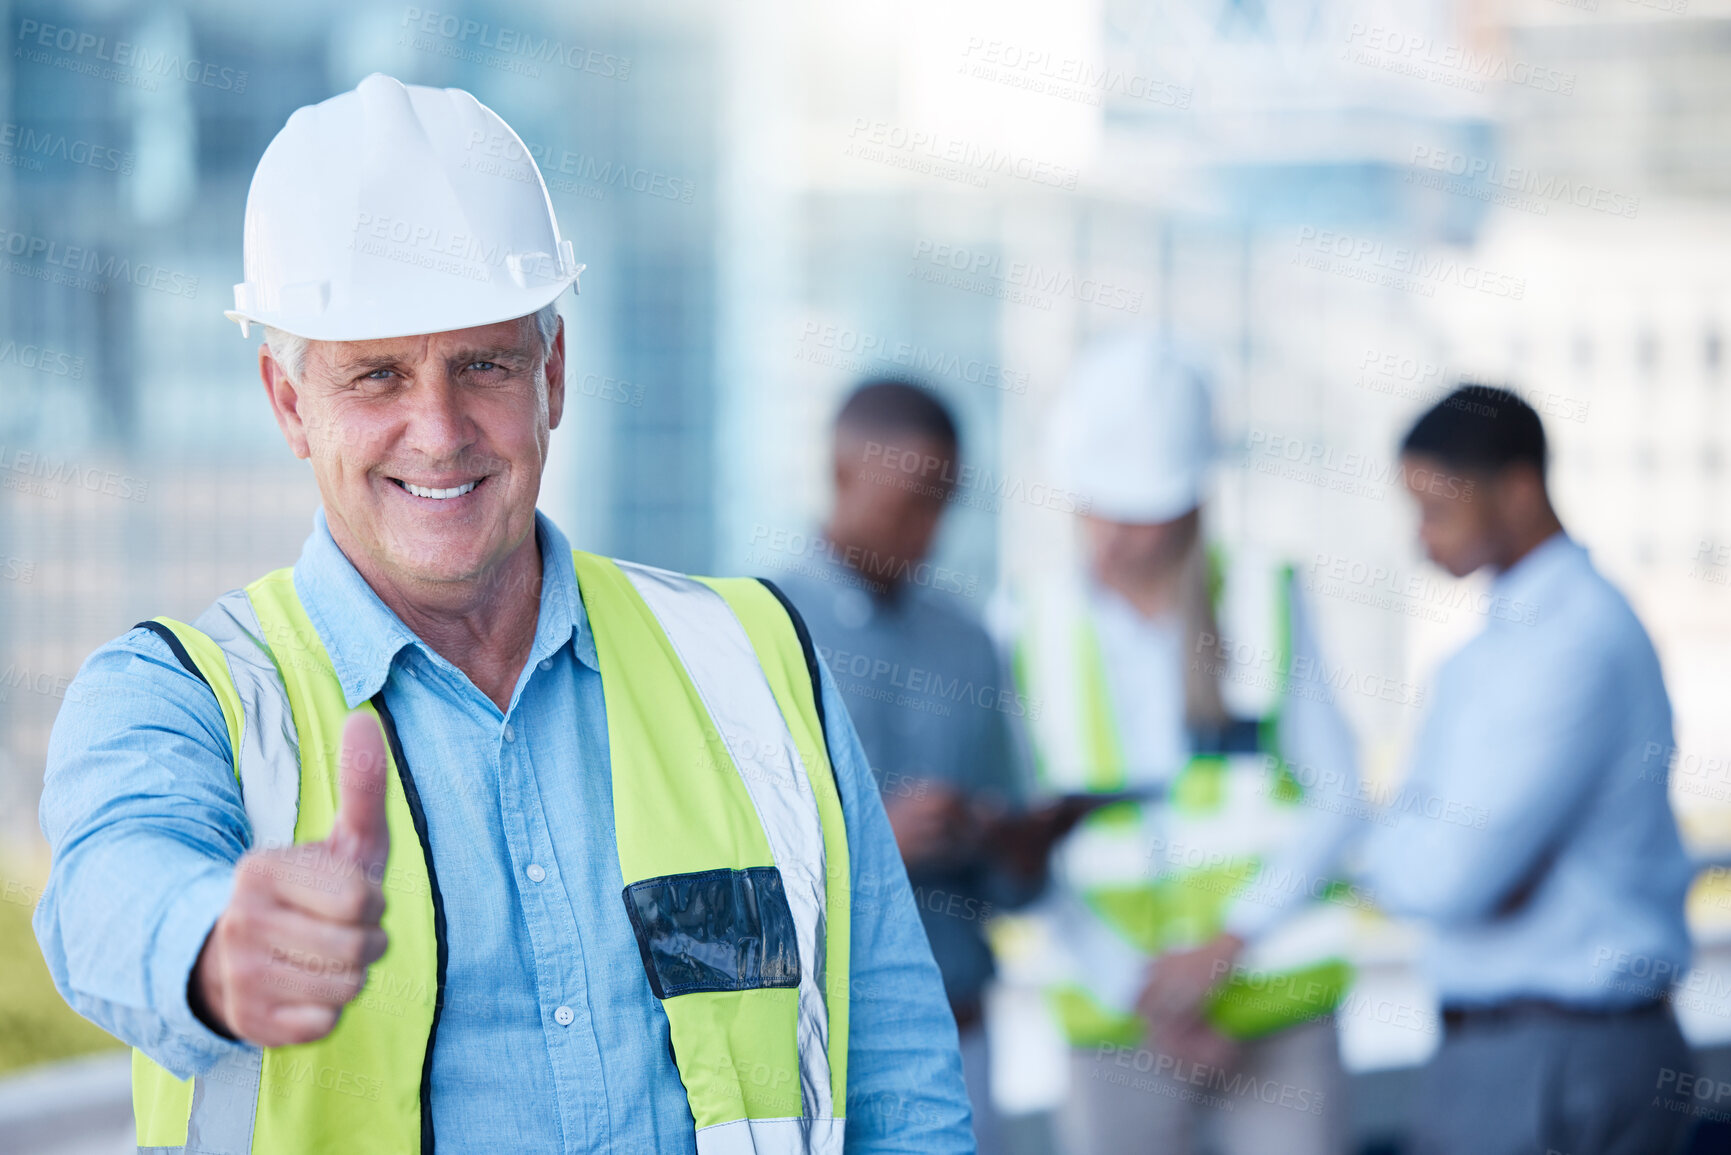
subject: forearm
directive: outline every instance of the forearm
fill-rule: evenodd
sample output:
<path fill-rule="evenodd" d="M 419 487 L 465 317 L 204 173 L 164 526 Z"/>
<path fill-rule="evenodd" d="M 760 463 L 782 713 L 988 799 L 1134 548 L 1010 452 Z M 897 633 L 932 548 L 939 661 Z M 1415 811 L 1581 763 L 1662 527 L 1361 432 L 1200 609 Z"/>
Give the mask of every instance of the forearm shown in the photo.
<path fill-rule="evenodd" d="M 56 987 L 76 1011 L 183 1077 L 206 1068 L 233 1045 L 207 1029 L 187 1007 L 186 985 L 200 949 L 233 889 L 233 865 L 245 850 L 249 832 L 229 758 L 222 714 L 208 688 L 185 672 L 155 636 L 139 631 L 97 651 L 81 671 L 57 719 L 50 743 L 41 804 L 42 829 L 54 856 L 50 876 L 34 918 L 36 936 Z"/>
<path fill-rule="evenodd" d="M 233 884 L 232 866 L 162 840 L 137 835 L 90 838 L 57 860 L 33 921 L 37 938 L 57 989 L 75 1011 L 128 1044 L 139 1048 L 179 1078 L 202 1072 L 236 1046 L 211 1031 L 192 1013 L 186 987 L 204 940 L 227 903 Z"/>
<path fill-rule="evenodd" d="M 1377 830 L 1368 842 L 1360 877 L 1379 907 L 1391 915 L 1446 925 L 1480 921 L 1493 913 L 1504 898 L 1520 881 L 1521 871 L 1533 862 L 1539 846 L 1516 830 L 1499 842 L 1487 829 L 1453 825 L 1424 815 L 1417 807 Z M 1510 838 L 1523 845 L 1510 845 Z"/>
<path fill-rule="evenodd" d="M 1379 905 L 1392 914 L 1446 925 L 1480 922 L 1493 917 L 1515 893 L 1534 882 L 1591 778 L 1580 769 L 1592 764 L 1593 755 L 1564 729 L 1519 731 L 1520 720 L 1489 717 L 1482 724 L 1489 734 L 1506 735 L 1497 749 L 1470 743 L 1422 751 L 1423 764 L 1383 808 L 1388 825 L 1377 826 L 1366 847 L 1363 874 Z"/>
<path fill-rule="evenodd" d="M 1344 850 L 1361 824 L 1352 813 L 1335 809 L 1333 799 L 1306 799 L 1306 822 L 1298 837 L 1269 857 L 1245 891 L 1236 898 L 1227 915 L 1224 929 L 1251 943 L 1274 930 L 1303 907 L 1320 899 L 1334 881 L 1347 881 L 1343 860 Z"/>

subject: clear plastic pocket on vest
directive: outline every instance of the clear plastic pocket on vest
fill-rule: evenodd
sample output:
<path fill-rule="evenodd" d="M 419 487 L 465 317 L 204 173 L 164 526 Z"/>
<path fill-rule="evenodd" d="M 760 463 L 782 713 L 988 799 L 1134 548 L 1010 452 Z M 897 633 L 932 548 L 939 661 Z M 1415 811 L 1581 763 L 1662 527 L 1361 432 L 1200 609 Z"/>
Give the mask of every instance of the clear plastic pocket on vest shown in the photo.
<path fill-rule="evenodd" d="M 722 869 L 646 879 L 624 887 L 623 897 L 653 992 L 660 1000 L 691 993 L 798 987 L 800 974 L 795 922 L 776 867 L 755 867 L 742 870 Z"/>

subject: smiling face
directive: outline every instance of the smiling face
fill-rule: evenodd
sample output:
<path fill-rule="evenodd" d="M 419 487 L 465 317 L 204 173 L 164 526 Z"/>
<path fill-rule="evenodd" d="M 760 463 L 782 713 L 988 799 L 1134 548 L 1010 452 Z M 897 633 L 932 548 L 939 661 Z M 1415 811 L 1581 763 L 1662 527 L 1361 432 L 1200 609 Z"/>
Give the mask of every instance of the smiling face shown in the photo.
<path fill-rule="evenodd" d="M 535 552 L 534 513 L 551 430 L 559 424 L 563 403 L 563 330 L 544 354 L 533 316 L 490 325 L 420 336 L 351 342 L 309 342 L 299 381 L 293 381 L 263 347 L 260 370 L 279 424 L 296 455 L 311 461 L 333 538 L 370 583 L 439 599 L 483 587 Z"/>

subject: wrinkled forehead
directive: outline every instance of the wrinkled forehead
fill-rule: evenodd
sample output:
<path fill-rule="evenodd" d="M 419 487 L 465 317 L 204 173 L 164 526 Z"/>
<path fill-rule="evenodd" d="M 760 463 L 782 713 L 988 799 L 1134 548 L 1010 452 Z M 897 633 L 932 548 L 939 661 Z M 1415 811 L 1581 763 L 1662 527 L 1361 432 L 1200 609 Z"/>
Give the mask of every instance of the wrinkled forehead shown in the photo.
<path fill-rule="evenodd" d="M 530 368 L 542 355 L 541 339 L 533 315 L 487 325 L 410 336 L 354 341 L 308 341 L 308 361 L 335 373 L 390 366 L 402 368 L 482 361 L 498 362 L 514 368 Z"/>

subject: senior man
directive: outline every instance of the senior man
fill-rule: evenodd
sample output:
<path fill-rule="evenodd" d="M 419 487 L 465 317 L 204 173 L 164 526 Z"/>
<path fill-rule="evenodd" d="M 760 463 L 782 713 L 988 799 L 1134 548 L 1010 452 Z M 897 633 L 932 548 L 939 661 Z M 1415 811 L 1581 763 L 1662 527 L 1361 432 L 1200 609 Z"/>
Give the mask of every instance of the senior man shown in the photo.
<path fill-rule="evenodd" d="M 192 625 L 156 618 L 103 647 L 85 663 L 52 738 L 41 815 L 55 861 L 34 925 L 59 989 L 77 1010 L 131 1044 L 139 1148 L 211 1152 L 556 1151 L 841 1152 L 968 1150 L 968 1115 L 953 1024 L 881 804 L 846 712 L 799 619 L 769 583 L 700 580 L 578 552 L 535 506 L 549 441 L 564 406 L 564 334 L 553 303 L 580 273 L 520 139 L 471 95 L 372 76 L 351 92 L 296 112 L 262 158 L 246 205 L 245 272 L 230 318 L 266 327 L 259 373 L 289 448 L 311 462 L 324 504 L 297 564 L 223 596 Z"/>

